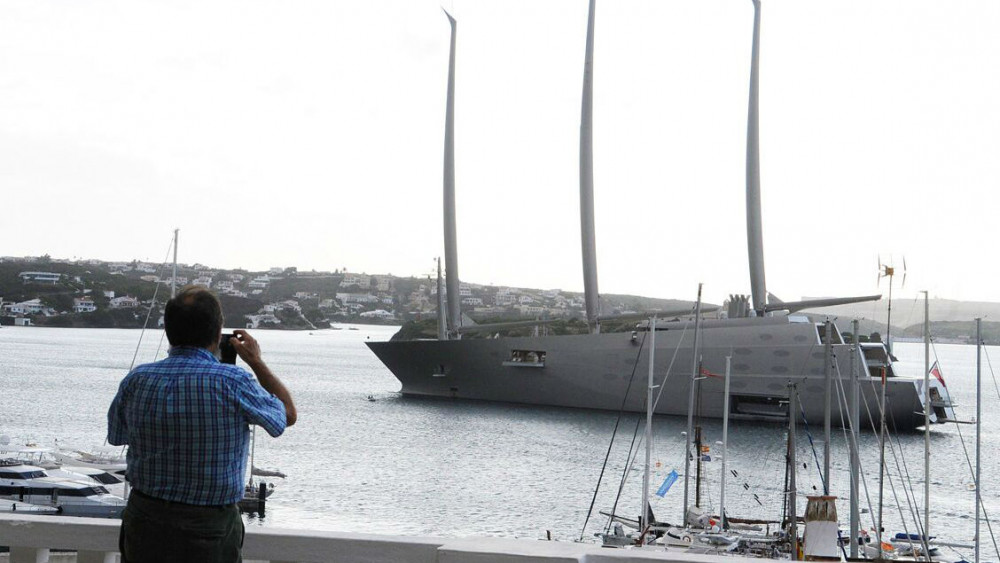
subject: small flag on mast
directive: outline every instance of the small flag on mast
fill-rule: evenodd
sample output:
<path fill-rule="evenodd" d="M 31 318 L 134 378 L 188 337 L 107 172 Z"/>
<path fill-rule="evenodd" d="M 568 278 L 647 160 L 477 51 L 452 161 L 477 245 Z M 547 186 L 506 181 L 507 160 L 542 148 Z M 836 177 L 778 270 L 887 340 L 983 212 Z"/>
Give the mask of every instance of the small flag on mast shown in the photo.
<path fill-rule="evenodd" d="M 930 374 L 937 378 L 941 382 L 942 386 L 946 387 L 946 385 L 942 375 L 939 366 L 939 364 L 936 360 L 930 370 Z"/>

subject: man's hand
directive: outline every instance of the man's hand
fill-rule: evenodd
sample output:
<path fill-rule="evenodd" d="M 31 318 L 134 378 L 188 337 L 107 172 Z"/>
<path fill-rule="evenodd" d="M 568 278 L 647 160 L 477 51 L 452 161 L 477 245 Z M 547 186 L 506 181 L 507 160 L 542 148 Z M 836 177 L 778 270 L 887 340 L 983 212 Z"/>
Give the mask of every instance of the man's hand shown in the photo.
<path fill-rule="evenodd" d="M 258 343 L 247 331 L 240 329 L 233 330 L 235 337 L 229 341 L 232 344 L 240 358 L 249 365 L 252 366 L 256 363 L 262 361 L 260 347 Z"/>
<path fill-rule="evenodd" d="M 282 383 L 270 370 L 262 359 L 260 347 L 256 340 L 245 330 L 237 329 L 232 332 L 236 336 L 230 340 L 240 358 L 251 368 L 263 388 L 277 397 L 284 405 L 286 409 L 286 421 L 288 427 L 294 425 L 297 419 L 297 412 L 290 394 Z"/>

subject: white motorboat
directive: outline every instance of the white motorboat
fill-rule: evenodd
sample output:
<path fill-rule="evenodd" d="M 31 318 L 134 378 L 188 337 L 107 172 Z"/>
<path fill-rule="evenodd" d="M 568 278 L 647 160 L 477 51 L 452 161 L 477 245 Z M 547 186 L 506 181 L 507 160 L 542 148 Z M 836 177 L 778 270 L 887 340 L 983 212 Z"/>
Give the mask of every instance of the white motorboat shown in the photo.
<path fill-rule="evenodd" d="M 103 485 L 85 481 L 51 476 L 41 467 L 25 464 L 17 460 L 0 460 L 0 499 L 55 508 L 61 515 L 114 518 L 119 518 L 126 504 L 124 499 L 111 493 Z"/>
<path fill-rule="evenodd" d="M 92 467 L 106 470 L 113 473 L 123 470 L 126 465 L 126 454 L 124 448 L 114 447 L 100 447 L 89 451 L 57 449 L 49 452 L 50 456 L 60 464 L 81 467 Z"/>
<path fill-rule="evenodd" d="M 96 483 L 106 488 L 111 494 L 127 499 L 126 484 L 123 467 L 119 472 L 110 471 L 94 467 L 82 466 L 62 465 L 57 467 L 45 469 L 49 477 L 86 482 L 92 485 Z"/>

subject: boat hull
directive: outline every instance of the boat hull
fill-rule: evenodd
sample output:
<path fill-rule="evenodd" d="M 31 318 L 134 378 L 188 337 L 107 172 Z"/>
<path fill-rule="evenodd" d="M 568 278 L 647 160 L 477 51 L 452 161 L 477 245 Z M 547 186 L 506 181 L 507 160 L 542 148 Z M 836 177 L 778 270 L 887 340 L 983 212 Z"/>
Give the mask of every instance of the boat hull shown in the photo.
<path fill-rule="evenodd" d="M 647 332 L 450 340 L 369 342 L 368 346 L 401 382 L 403 395 L 443 397 L 579 408 L 644 412 L 649 354 Z M 811 423 L 822 422 L 825 404 L 825 350 L 814 322 L 791 322 L 783 318 L 718 321 L 698 334 L 703 369 L 719 376 L 698 379 L 699 416 L 722 418 L 725 356 L 732 356 L 731 417 L 738 419 L 779 419 L 787 416 L 788 383 L 796 383 L 804 416 Z M 654 411 L 660 415 L 687 415 L 691 378 L 693 327 L 674 322 L 665 330 L 657 330 L 654 374 L 662 389 Z M 889 366 L 886 389 L 887 418 L 896 429 L 911 429 L 923 424 L 922 381 L 895 376 Z M 846 407 L 840 408 L 851 374 L 851 347 L 843 344 L 834 344 L 833 375 L 843 383 L 833 385 L 832 418 L 835 425 L 847 419 Z M 871 361 L 861 375 L 861 428 L 870 428 L 880 411 L 881 377 L 872 377 Z"/>

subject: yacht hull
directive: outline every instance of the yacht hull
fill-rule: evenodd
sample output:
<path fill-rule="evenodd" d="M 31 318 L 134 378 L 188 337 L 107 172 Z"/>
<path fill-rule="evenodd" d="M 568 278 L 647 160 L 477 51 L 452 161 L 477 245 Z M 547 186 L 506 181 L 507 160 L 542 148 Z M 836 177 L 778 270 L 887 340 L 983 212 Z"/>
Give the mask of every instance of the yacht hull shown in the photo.
<path fill-rule="evenodd" d="M 645 412 L 645 385 L 649 356 L 645 332 L 450 340 L 369 342 L 368 346 L 402 383 L 402 394 L 580 408 Z M 699 416 L 722 418 L 725 356 L 732 355 L 730 416 L 737 419 L 780 419 L 787 416 L 788 383 L 796 383 L 804 416 L 811 424 L 822 423 L 825 404 L 825 347 L 813 322 L 789 322 L 786 317 L 707 322 L 698 338 L 703 370 L 720 377 L 703 377 L 698 380 Z M 693 327 L 671 322 L 665 330 L 657 330 L 654 373 L 658 384 L 664 385 L 654 411 L 658 414 L 686 416 L 691 378 Z M 923 424 L 922 389 L 923 381 L 895 376 L 887 366 L 886 403 L 890 428 L 911 429 Z M 880 418 L 881 370 L 870 359 L 861 375 L 861 426 L 868 429 Z M 847 420 L 847 406 L 842 408 L 851 373 L 851 346 L 834 344 L 834 379 L 843 383 L 833 385 L 832 421 L 838 425 Z"/>

